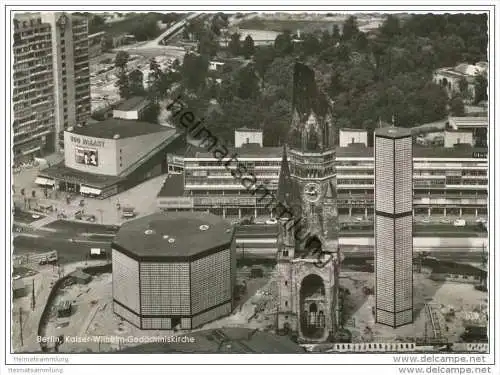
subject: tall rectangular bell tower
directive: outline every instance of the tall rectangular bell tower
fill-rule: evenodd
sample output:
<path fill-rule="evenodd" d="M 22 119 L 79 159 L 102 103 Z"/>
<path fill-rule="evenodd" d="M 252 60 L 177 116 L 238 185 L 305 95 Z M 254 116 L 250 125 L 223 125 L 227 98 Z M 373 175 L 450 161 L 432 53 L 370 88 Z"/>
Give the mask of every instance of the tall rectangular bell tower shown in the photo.
<path fill-rule="evenodd" d="M 413 322 L 413 217 L 412 213 L 413 197 L 413 171 L 412 136 L 408 129 L 391 127 L 375 131 L 375 260 L 375 296 L 376 322 L 396 328 Z"/>

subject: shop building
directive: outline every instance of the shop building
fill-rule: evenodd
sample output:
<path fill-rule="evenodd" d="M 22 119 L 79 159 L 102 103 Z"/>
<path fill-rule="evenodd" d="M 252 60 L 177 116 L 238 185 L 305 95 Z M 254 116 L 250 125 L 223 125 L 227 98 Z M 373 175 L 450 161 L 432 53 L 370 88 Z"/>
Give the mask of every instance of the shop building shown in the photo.
<path fill-rule="evenodd" d="M 64 162 L 42 170 L 35 181 L 38 184 L 58 190 L 96 197 L 104 198 L 128 189 L 150 178 L 166 173 L 167 169 L 166 155 L 169 149 L 181 135 L 175 129 L 155 124 L 131 120 L 109 119 L 104 121 L 81 127 L 70 128 L 64 132 Z"/>

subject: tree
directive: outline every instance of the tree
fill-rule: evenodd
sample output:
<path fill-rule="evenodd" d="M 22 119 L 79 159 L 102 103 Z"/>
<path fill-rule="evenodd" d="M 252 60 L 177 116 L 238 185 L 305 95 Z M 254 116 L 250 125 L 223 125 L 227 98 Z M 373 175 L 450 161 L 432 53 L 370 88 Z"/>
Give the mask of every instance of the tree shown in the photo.
<path fill-rule="evenodd" d="M 253 66 L 249 65 L 239 70 L 236 75 L 235 80 L 238 88 L 237 91 L 237 96 L 242 99 L 254 99 L 258 97 L 259 93 L 259 80 L 256 74 Z"/>
<path fill-rule="evenodd" d="M 90 17 L 88 25 L 89 34 L 93 34 L 102 31 L 105 25 L 105 19 L 101 16 L 97 14 L 91 14 Z"/>
<path fill-rule="evenodd" d="M 121 99 L 126 99 L 130 97 L 130 93 L 129 82 L 127 74 L 125 70 L 122 70 L 117 73 L 117 77 L 118 79 L 116 82 L 116 87 L 118 87 L 119 91 L 119 95 Z"/>
<path fill-rule="evenodd" d="M 230 40 L 228 44 L 229 52 L 234 56 L 238 56 L 240 53 L 241 48 L 240 39 L 240 34 L 238 33 L 233 33 L 230 38 Z"/>
<path fill-rule="evenodd" d="M 289 30 L 285 30 L 283 33 L 278 35 L 275 40 L 274 45 L 276 51 L 278 55 L 282 56 L 290 54 L 293 52 L 293 44 L 292 40 L 291 33 Z"/>
<path fill-rule="evenodd" d="M 388 16 L 379 29 L 381 34 L 387 38 L 393 38 L 399 36 L 401 33 L 401 29 L 400 22 L 398 17 L 391 14 L 391 15 Z"/>
<path fill-rule="evenodd" d="M 118 51 L 118 52 L 115 57 L 115 67 L 122 70 L 126 69 L 129 58 L 129 56 L 128 52 L 124 51 Z"/>
<path fill-rule="evenodd" d="M 135 69 L 128 75 L 128 79 L 130 94 L 132 96 L 140 96 L 144 95 L 145 92 L 143 82 L 143 73 L 139 69 Z"/>
<path fill-rule="evenodd" d="M 334 44 L 340 41 L 341 36 L 340 35 L 340 29 L 338 25 L 336 23 L 333 27 L 331 36 L 331 40 Z"/>
<path fill-rule="evenodd" d="M 103 52 L 106 52 L 112 49 L 113 47 L 113 37 L 107 34 L 101 38 L 101 47 Z"/>
<path fill-rule="evenodd" d="M 357 35 L 359 32 L 357 21 L 356 17 L 352 16 L 350 16 L 344 21 L 343 25 L 342 34 L 342 40 L 347 41 L 353 40 Z"/>
<path fill-rule="evenodd" d="M 455 95 L 450 101 L 450 114 L 453 116 L 457 116 L 462 117 L 460 116 L 465 116 L 465 110 L 464 103 L 461 96 L 459 95 Z"/>
<path fill-rule="evenodd" d="M 487 91 L 488 85 L 488 81 L 485 74 L 479 74 L 475 76 L 475 80 L 474 84 L 475 88 L 474 103 L 476 104 L 482 101 L 487 101 L 488 99 Z"/>
<path fill-rule="evenodd" d="M 321 49 L 321 44 L 317 37 L 315 35 L 311 34 L 306 34 L 301 44 L 303 49 L 303 53 L 307 56 L 315 55 L 321 52 L 322 48 Z"/>
<path fill-rule="evenodd" d="M 148 15 L 143 19 L 139 19 L 130 26 L 128 32 L 135 37 L 137 41 L 143 41 L 147 40 L 152 39 L 159 35 L 160 31 L 157 22 L 157 17 L 153 15 Z"/>
<path fill-rule="evenodd" d="M 219 45 L 214 34 L 210 31 L 206 30 L 201 33 L 198 44 L 198 51 L 201 55 L 205 55 L 209 57 L 212 57 L 216 55 Z"/>
<path fill-rule="evenodd" d="M 291 103 L 284 99 L 279 99 L 273 103 L 265 113 L 264 124 L 264 146 L 281 146 L 286 141 L 288 128 L 291 118 Z"/>
<path fill-rule="evenodd" d="M 253 54 L 254 56 L 255 49 L 254 42 L 251 36 L 249 35 L 248 34 L 243 43 L 243 45 L 241 51 L 243 55 L 246 59 L 249 59 Z"/>
<path fill-rule="evenodd" d="M 254 55 L 254 63 L 256 71 L 263 80 L 267 69 L 274 60 L 276 56 L 274 48 L 271 46 L 262 46 L 256 48 Z"/>
<path fill-rule="evenodd" d="M 459 88 L 461 94 L 466 94 L 468 89 L 468 83 L 466 78 L 464 77 L 463 77 L 459 80 L 458 84 Z"/>
<path fill-rule="evenodd" d="M 158 103 L 152 102 L 151 102 L 144 112 L 143 115 L 142 119 L 146 122 L 153 123 L 158 123 L 158 116 L 160 112 L 160 107 Z"/>
<path fill-rule="evenodd" d="M 196 18 L 189 21 L 188 22 L 185 28 L 186 28 L 190 40 L 194 39 L 195 40 L 199 40 L 199 39 L 201 35 L 204 30 L 204 21 L 200 18 Z"/>
<path fill-rule="evenodd" d="M 209 62 L 206 56 L 202 55 L 198 55 L 191 53 L 185 55 L 181 69 L 181 73 L 183 81 L 183 87 L 188 90 L 195 92 L 202 88 L 205 84 L 205 82 L 208 72 L 208 68 Z"/>

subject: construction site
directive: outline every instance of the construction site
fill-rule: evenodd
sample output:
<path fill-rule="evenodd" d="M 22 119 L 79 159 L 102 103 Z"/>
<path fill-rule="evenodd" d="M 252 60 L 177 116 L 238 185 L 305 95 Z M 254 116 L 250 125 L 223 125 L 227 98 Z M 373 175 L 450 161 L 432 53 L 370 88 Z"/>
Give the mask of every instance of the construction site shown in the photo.
<path fill-rule="evenodd" d="M 31 268 L 25 266 L 16 268 L 16 282 L 23 285 L 13 303 L 13 342 L 14 350 L 34 351 L 38 350 L 67 352 L 107 352 L 131 349 L 157 337 L 165 337 L 228 328 L 244 328 L 261 332 L 275 333 L 278 290 L 277 285 L 279 281 L 273 265 L 243 266 L 238 268 L 236 287 L 236 307 L 230 315 L 211 322 L 192 331 L 170 330 L 141 330 L 114 314 L 112 306 L 112 276 L 109 270 L 102 272 L 86 273 L 82 268 L 90 264 L 70 264 L 63 269 L 51 264 L 39 264 Z M 478 289 L 475 283 L 434 279 L 429 269 L 423 268 L 414 274 L 414 323 L 394 329 L 375 323 L 373 288 L 375 275 L 371 272 L 362 272 L 345 267 L 340 276 L 340 286 L 344 297 L 340 299 L 341 323 L 340 330 L 349 332 L 350 343 L 411 343 L 419 347 L 429 347 L 464 342 L 483 342 L 488 321 L 488 308 L 487 293 Z M 55 289 L 46 308 L 42 302 L 51 292 L 51 288 Z M 45 338 L 43 344 L 32 331 Z M 25 336 L 19 340 L 22 335 L 19 329 L 22 325 Z M 192 343 L 192 351 L 197 351 L 196 343 Z M 107 263 L 102 261 L 91 263 L 96 265 Z M 322 348 L 328 352 L 328 344 Z M 313 345 L 309 350 L 316 350 Z M 37 263 L 43 263 L 44 258 Z"/>

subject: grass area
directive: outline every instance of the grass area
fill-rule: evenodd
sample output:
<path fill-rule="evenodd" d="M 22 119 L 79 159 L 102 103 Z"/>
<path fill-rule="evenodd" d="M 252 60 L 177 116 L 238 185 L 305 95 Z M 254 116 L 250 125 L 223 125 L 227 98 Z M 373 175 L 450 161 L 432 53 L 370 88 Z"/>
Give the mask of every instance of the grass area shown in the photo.
<path fill-rule="evenodd" d="M 293 33 L 299 30 L 307 33 L 319 30 L 331 30 L 336 22 L 340 28 L 343 22 L 328 21 L 300 20 L 280 20 L 264 19 L 256 17 L 251 19 L 245 20 L 237 25 L 241 29 L 266 30 L 280 32 L 287 30 L 289 30 Z"/>

